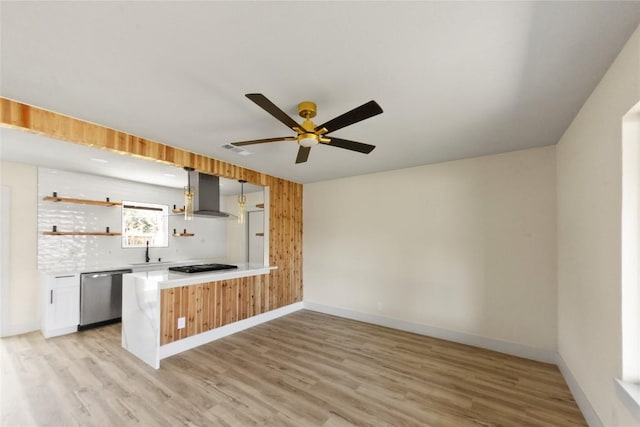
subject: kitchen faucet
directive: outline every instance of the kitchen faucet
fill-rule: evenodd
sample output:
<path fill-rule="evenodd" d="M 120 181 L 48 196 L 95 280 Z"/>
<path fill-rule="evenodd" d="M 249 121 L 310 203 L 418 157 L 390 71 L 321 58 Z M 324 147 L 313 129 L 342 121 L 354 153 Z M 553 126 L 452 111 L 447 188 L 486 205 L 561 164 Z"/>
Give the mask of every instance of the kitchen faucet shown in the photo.
<path fill-rule="evenodd" d="M 146 244 L 145 261 L 146 262 L 148 263 L 150 261 L 149 252 L 149 242 L 147 239 Z"/>

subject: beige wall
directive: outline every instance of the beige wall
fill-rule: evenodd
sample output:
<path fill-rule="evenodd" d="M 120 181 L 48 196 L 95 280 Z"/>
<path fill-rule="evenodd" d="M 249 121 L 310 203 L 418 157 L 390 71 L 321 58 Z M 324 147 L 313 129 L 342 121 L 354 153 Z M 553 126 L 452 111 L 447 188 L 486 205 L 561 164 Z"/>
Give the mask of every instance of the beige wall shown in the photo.
<path fill-rule="evenodd" d="M 557 147 L 558 217 L 559 352 L 571 371 L 604 425 L 637 425 L 637 421 L 619 403 L 615 393 L 613 378 L 621 376 L 621 170 L 622 117 L 640 100 L 640 28 L 631 38 L 565 133 Z"/>
<path fill-rule="evenodd" d="M 3 280 L 6 276 L 9 282 L 0 284 L 0 297 L 2 301 L 0 317 L 2 336 L 11 335 L 39 329 L 40 296 L 39 289 L 39 277 L 37 269 L 37 168 L 29 165 L 7 162 L 0 162 L 0 182 L 2 186 L 8 187 L 10 196 L 9 227 L 9 253 L 2 256 Z M 3 223 L 8 218 L 2 218 Z"/>
<path fill-rule="evenodd" d="M 303 237 L 305 301 L 524 345 L 556 351 L 556 210 L 555 147 L 540 148 L 304 185 L 304 230 Z"/>

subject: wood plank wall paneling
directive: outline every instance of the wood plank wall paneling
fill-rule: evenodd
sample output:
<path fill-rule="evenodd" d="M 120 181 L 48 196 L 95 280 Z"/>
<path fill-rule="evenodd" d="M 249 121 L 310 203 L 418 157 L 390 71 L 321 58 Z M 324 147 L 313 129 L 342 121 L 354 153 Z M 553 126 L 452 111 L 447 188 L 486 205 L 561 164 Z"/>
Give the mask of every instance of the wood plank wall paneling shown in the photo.
<path fill-rule="evenodd" d="M 268 275 L 227 281 L 225 290 L 217 286 L 192 286 L 193 294 L 180 288 L 162 291 L 161 308 L 161 341 L 167 343 L 241 319 L 266 312 L 302 300 L 302 185 L 174 147 L 71 117 L 0 97 L 0 126 L 34 133 L 64 141 L 121 153 L 173 165 L 178 167 L 189 166 L 199 171 L 232 179 L 244 179 L 251 183 L 270 187 L 270 209 L 269 226 L 270 264 L 279 267 Z M 186 311 L 187 325 L 183 330 L 176 330 L 177 320 L 185 307 L 194 307 L 195 312 Z"/>
<path fill-rule="evenodd" d="M 161 290 L 161 345 L 166 344 L 250 317 L 264 312 L 263 307 L 262 295 L 264 279 L 269 276 L 265 275 L 212 282 Z M 179 317 L 185 317 L 186 325 L 184 329 L 178 329 L 178 321 Z"/>

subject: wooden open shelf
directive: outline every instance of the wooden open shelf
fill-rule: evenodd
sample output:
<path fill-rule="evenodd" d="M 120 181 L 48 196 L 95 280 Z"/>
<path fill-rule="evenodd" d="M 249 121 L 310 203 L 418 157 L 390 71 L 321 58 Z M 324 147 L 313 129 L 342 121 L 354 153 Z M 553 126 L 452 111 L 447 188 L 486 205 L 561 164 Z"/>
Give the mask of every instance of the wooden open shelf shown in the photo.
<path fill-rule="evenodd" d="M 82 199 L 68 198 L 48 196 L 43 198 L 44 201 L 61 202 L 67 203 L 84 204 L 90 205 L 107 206 L 109 207 L 114 206 L 120 206 L 123 204 L 120 202 L 105 201 Z"/>
<path fill-rule="evenodd" d="M 73 231 L 65 232 L 55 231 L 57 232 L 49 231 L 45 231 L 44 230 L 43 235 L 70 235 L 93 236 L 118 236 L 122 235 L 122 233 L 110 232 L 79 232 Z"/>
<path fill-rule="evenodd" d="M 190 237 L 196 235 L 193 233 L 174 233 L 173 236 L 176 237 Z"/>

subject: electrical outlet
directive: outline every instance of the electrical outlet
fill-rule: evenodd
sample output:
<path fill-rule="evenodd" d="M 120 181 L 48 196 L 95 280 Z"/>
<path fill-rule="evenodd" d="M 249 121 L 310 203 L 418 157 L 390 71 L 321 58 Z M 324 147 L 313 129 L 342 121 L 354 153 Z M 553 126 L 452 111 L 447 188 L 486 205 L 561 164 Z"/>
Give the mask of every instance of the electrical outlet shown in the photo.
<path fill-rule="evenodd" d="M 377 309 L 378 311 L 382 311 L 383 306 L 381 302 L 377 302 Z"/>
<path fill-rule="evenodd" d="M 177 327 L 178 329 L 182 329 L 185 328 L 185 322 L 186 324 L 185 317 L 180 317 L 179 319 L 178 317 L 178 322 Z"/>

